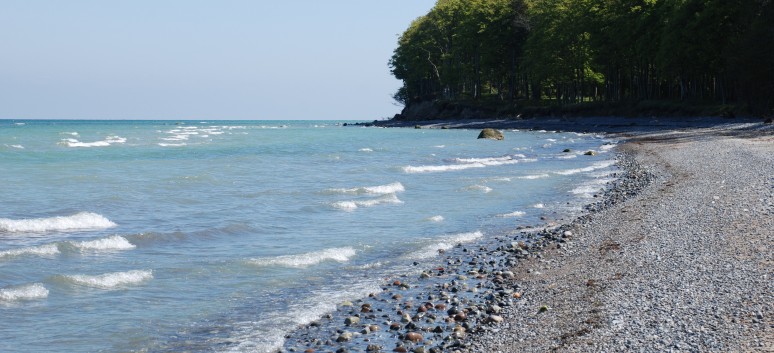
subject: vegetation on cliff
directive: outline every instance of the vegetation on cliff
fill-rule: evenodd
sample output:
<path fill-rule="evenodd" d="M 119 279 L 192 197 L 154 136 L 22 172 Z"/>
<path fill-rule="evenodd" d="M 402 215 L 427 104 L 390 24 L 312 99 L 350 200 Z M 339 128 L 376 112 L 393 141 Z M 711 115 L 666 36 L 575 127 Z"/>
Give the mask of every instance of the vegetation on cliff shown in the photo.
<path fill-rule="evenodd" d="M 429 13 L 416 19 L 401 36 L 389 64 L 393 75 L 404 83 L 393 97 L 407 106 L 429 102 L 446 102 L 498 109 L 547 107 L 590 106 L 594 107 L 683 106 L 719 106 L 761 114 L 771 114 L 774 107 L 774 0 L 439 0 Z"/>

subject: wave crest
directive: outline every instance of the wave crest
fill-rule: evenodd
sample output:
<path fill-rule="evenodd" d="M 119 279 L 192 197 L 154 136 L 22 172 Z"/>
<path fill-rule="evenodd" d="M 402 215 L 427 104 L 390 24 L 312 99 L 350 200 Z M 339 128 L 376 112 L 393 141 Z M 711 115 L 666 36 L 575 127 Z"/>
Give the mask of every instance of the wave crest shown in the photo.
<path fill-rule="evenodd" d="M 378 195 L 391 194 L 399 192 L 405 192 L 405 187 L 399 182 L 395 182 L 390 184 L 374 186 L 362 187 L 351 188 L 347 189 L 343 188 L 339 189 L 328 189 L 327 191 L 332 193 L 351 194 L 371 194 Z"/>
<path fill-rule="evenodd" d="M 0 301 L 14 301 L 27 300 L 42 299 L 48 297 L 49 291 L 41 283 L 34 283 L 25 285 L 0 289 Z"/>
<path fill-rule="evenodd" d="M 356 254 L 355 248 L 347 247 L 341 248 L 333 248 L 312 252 L 300 254 L 250 259 L 247 262 L 253 265 L 262 266 L 275 266 L 297 268 L 305 268 L 326 261 L 346 262 Z"/>
<path fill-rule="evenodd" d="M 152 271 L 148 270 L 130 270 L 132 271 L 108 273 L 100 275 L 69 275 L 63 276 L 65 279 L 73 284 L 103 289 L 114 289 L 125 286 L 138 284 L 145 281 L 153 278 Z"/>
<path fill-rule="evenodd" d="M 347 211 L 352 211 L 360 207 L 370 207 L 382 204 L 399 204 L 404 203 L 394 194 L 388 194 L 378 198 L 367 200 L 362 200 L 340 201 L 330 204 L 335 208 Z"/>
<path fill-rule="evenodd" d="M 0 259 L 8 257 L 12 257 L 28 255 L 41 256 L 48 256 L 55 255 L 60 253 L 58 246 L 55 244 L 46 244 L 44 245 L 0 251 Z"/>
<path fill-rule="evenodd" d="M 137 247 L 131 243 L 126 238 L 116 235 L 111 237 L 87 241 L 74 242 L 74 241 L 70 242 L 73 246 L 81 250 L 107 251 L 116 250 L 130 250 Z"/>
<path fill-rule="evenodd" d="M 34 232 L 57 231 L 82 230 L 87 230 L 111 228 L 117 226 L 113 222 L 101 215 L 89 212 L 81 212 L 71 216 L 61 216 L 46 218 L 24 219 L 19 220 L 7 219 L 0 219 L 0 232 Z"/>
<path fill-rule="evenodd" d="M 417 260 L 433 257 L 438 255 L 439 251 L 444 250 L 442 251 L 449 250 L 458 244 L 471 242 L 483 237 L 483 233 L 479 230 L 474 232 L 466 233 L 461 233 L 442 237 L 435 243 L 424 247 L 419 250 L 410 253 L 403 257 L 406 259 Z"/>

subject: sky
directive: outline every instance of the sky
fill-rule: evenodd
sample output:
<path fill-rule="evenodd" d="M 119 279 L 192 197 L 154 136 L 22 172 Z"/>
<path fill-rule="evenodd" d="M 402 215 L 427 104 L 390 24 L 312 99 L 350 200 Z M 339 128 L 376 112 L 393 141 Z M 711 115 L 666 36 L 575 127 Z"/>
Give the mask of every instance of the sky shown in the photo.
<path fill-rule="evenodd" d="M 436 0 L 285 0 L 214 0 L 208 1 L 186 0 L 66 0 L 1 0 L 0 5 L 0 119 L 299 119 L 372 120 L 391 117 L 401 109 L 391 97 L 401 83 L 391 76 L 387 63 L 397 44 L 398 37 L 414 19 L 429 12 Z"/>

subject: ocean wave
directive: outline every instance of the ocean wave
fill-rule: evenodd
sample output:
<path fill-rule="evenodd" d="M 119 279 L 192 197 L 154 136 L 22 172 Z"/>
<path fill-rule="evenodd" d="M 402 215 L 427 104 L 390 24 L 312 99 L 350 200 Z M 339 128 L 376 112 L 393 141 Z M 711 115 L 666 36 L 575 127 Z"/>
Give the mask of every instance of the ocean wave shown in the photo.
<path fill-rule="evenodd" d="M 321 318 L 328 313 L 334 312 L 339 304 L 347 300 L 366 297 L 370 293 L 377 293 L 382 289 L 376 281 L 365 281 L 361 282 L 357 281 L 344 287 L 325 288 L 321 290 L 312 290 L 308 297 L 295 300 L 290 304 L 287 312 L 265 312 L 254 320 L 247 320 L 234 323 L 230 336 L 223 341 L 232 344 L 222 348 L 221 352 L 238 353 L 246 352 L 265 353 L 277 352 L 284 344 L 286 335 L 291 331 L 300 326 L 306 325 Z"/>
<path fill-rule="evenodd" d="M 20 149 L 24 149 L 26 148 L 22 145 L 19 144 L 7 145 L 8 144 L 4 145 L 11 148 Z"/>
<path fill-rule="evenodd" d="M 561 159 L 574 159 L 578 157 L 578 154 L 564 154 L 556 157 L 556 158 Z"/>
<path fill-rule="evenodd" d="M 392 194 L 405 191 L 405 187 L 399 182 L 395 182 L 390 184 L 376 186 L 362 187 L 351 188 L 347 189 L 343 188 L 339 189 L 329 189 L 325 191 L 332 193 L 351 194 L 370 194 L 379 195 Z"/>
<path fill-rule="evenodd" d="M 438 239 L 437 238 L 435 243 L 423 247 L 419 250 L 415 251 L 403 256 L 404 259 L 415 260 L 430 258 L 438 255 L 440 250 L 441 251 L 449 250 L 458 244 L 471 242 L 479 239 L 483 237 L 483 233 L 479 231 L 467 233 L 461 233 L 447 236 L 443 236 Z"/>
<path fill-rule="evenodd" d="M 531 206 L 534 208 L 541 209 L 545 208 L 545 205 L 542 203 L 538 203 Z"/>
<path fill-rule="evenodd" d="M 180 147 L 185 146 L 188 144 L 186 143 L 158 143 L 159 146 L 164 147 Z"/>
<path fill-rule="evenodd" d="M 342 248 L 331 248 L 313 252 L 291 255 L 283 255 L 274 257 L 254 258 L 247 261 L 250 264 L 260 266 L 275 266 L 297 268 L 305 268 L 326 261 L 346 262 L 356 255 L 355 249 L 347 246 Z"/>
<path fill-rule="evenodd" d="M 81 212 L 71 216 L 62 216 L 46 218 L 26 219 L 17 220 L 9 219 L 0 219 L 0 232 L 34 232 L 57 231 L 84 230 L 90 230 L 111 228 L 117 225 L 100 214 L 88 212 Z"/>
<path fill-rule="evenodd" d="M 455 158 L 450 160 L 450 161 L 458 164 L 436 165 L 414 166 L 406 166 L 401 169 L 406 173 L 421 173 L 436 172 L 455 171 L 476 168 L 482 168 L 492 166 L 497 166 L 515 164 L 521 162 L 526 162 L 537 161 L 537 159 L 526 159 L 522 153 L 513 155 L 498 157 L 472 158 Z"/>
<path fill-rule="evenodd" d="M 125 143 L 127 139 L 119 136 L 111 135 L 104 140 L 92 142 L 82 142 L 78 140 L 73 138 L 69 138 L 61 140 L 60 144 L 69 147 L 105 147 L 109 146 L 113 144 L 121 144 Z"/>
<path fill-rule="evenodd" d="M 440 215 L 435 215 L 437 216 L 432 216 L 427 218 L 426 220 L 433 222 L 442 222 L 444 219 L 444 217 Z"/>
<path fill-rule="evenodd" d="M 616 144 L 611 143 L 607 143 L 600 146 L 599 150 L 604 152 L 607 151 L 608 151 L 616 147 Z"/>
<path fill-rule="evenodd" d="M 475 168 L 483 168 L 488 166 L 480 163 L 470 164 L 446 165 L 419 166 L 406 166 L 402 168 L 405 173 L 413 174 L 414 173 L 441 172 L 450 171 L 455 171 L 468 169 Z"/>
<path fill-rule="evenodd" d="M 604 191 L 606 184 L 614 180 L 613 178 L 598 178 L 578 186 L 571 190 L 571 193 L 587 197 L 592 197 L 594 193 L 598 193 Z"/>
<path fill-rule="evenodd" d="M 88 241 L 79 241 L 81 242 L 72 241 L 68 242 L 75 247 L 83 251 L 106 251 L 129 250 L 136 248 L 136 246 L 131 243 L 125 238 L 121 236 L 116 235 L 114 236 Z"/>
<path fill-rule="evenodd" d="M 331 204 L 334 208 L 347 211 L 351 211 L 361 207 L 370 207 L 382 204 L 399 204 L 404 203 L 394 194 L 388 194 L 381 197 L 367 200 L 338 201 Z"/>
<path fill-rule="evenodd" d="M 130 270 L 132 271 L 108 273 L 100 275 L 67 275 L 61 276 L 67 281 L 73 284 L 78 285 L 103 289 L 114 289 L 131 285 L 135 285 L 153 278 L 152 271 L 148 270 Z"/>
<path fill-rule="evenodd" d="M 615 160 L 605 160 L 607 161 L 602 161 L 595 163 L 590 166 L 582 168 L 572 169 L 561 171 L 555 172 L 556 174 L 565 175 L 571 175 L 580 173 L 593 171 L 599 169 L 607 168 L 615 164 Z"/>
<path fill-rule="evenodd" d="M 526 158 L 526 156 L 522 154 L 516 154 L 514 155 L 505 156 L 499 157 L 473 158 L 454 158 L 453 161 L 460 163 L 477 163 L 488 164 L 499 165 L 500 162 L 507 162 L 515 160 L 515 158 Z"/>
<path fill-rule="evenodd" d="M 22 256 L 50 256 L 55 255 L 60 253 L 59 249 L 57 244 L 46 244 L 44 245 L 29 247 L 7 250 L 0 251 L 0 259 L 11 257 Z"/>
<path fill-rule="evenodd" d="M 42 299 L 48 297 L 49 291 L 40 283 L 33 283 L 14 287 L 0 288 L 0 301 L 6 301 L 4 302 L 26 300 Z"/>
<path fill-rule="evenodd" d="M 373 152 L 373 149 L 369 148 L 362 148 L 357 151 L 364 152 Z"/>
<path fill-rule="evenodd" d="M 492 191 L 492 188 L 482 185 L 472 185 L 467 187 L 464 189 L 471 191 L 479 191 L 484 193 L 488 193 Z"/>
<path fill-rule="evenodd" d="M 550 177 L 550 175 L 548 174 L 537 174 L 533 175 L 529 175 L 517 177 L 520 179 L 526 180 L 530 180 L 546 178 Z"/>
<path fill-rule="evenodd" d="M 521 217 L 525 215 L 526 213 L 522 211 L 514 211 L 514 212 L 503 214 L 498 215 L 498 217 L 506 218 Z"/>

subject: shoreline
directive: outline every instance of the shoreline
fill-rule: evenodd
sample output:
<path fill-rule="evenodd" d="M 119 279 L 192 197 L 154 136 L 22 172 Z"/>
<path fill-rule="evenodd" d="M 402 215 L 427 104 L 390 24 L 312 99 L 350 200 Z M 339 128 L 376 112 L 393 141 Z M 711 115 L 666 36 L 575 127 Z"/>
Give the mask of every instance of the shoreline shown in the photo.
<path fill-rule="evenodd" d="M 515 276 L 513 269 L 530 260 L 541 259 L 545 250 L 550 247 L 567 246 L 572 242 L 572 230 L 588 222 L 595 213 L 635 196 L 653 181 L 649 172 L 638 165 L 630 153 L 616 153 L 616 160 L 619 167 L 618 177 L 598 200 L 584 206 L 580 216 L 565 223 L 548 222 L 530 226 L 521 226 L 506 233 L 497 233 L 489 239 L 470 243 L 459 243 L 452 249 L 441 253 L 442 259 L 435 260 L 444 266 L 423 270 L 419 276 L 404 275 L 391 278 L 383 283 L 382 292 L 339 305 L 335 312 L 300 328 L 288 335 L 282 352 L 407 352 L 422 353 L 456 351 L 469 352 L 474 338 L 496 327 L 505 318 L 501 315 L 507 307 L 516 305 L 526 293 L 518 284 L 508 284 Z M 393 346 L 382 345 L 385 332 Z"/>
<path fill-rule="evenodd" d="M 611 337 L 609 330 L 627 324 L 621 319 L 610 319 L 612 314 L 594 306 L 598 303 L 588 298 L 597 298 L 609 288 L 609 282 L 621 281 L 626 275 L 620 269 L 602 278 L 567 277 L 566 263 L 582 263 L 592 270 L 609 270 L 610 259 L 597 257 L 627 257 L 622 249 L 627 240 L 616 238 L 621 231 L 600 228 L 599 222 L 608 218 L 625 228 L 637 219 L 622 209 L 646 199 L 667 196 L 664 185 L 675 187 L 675 177 L 667 172 L 672 164 L 652 159 L 666 146 L 731 136 L 742 141 L 769 138 L 767 147 L 764 142 L 763 151 L 772 152 L 772 126 L 752 123 L 688 129 L 672 125 L 610 131 L 625 140 L 619 147 L 618 161 L 623 174 L 598 202 L 587 206 L 588 212 L 568 223 L 552 227 L 539 227 L 528 233 L 523 229 L 496 236 L 489 248 L 479 243 L 459 244 L 446 255 L 445 268 L 425 269 L 420 276 L 388 280 L 382 287 L 383 291 L 339 306 L 336 311 L 289 334 L 282 351 L 299 352 L 337 351 L 416 352 L 544 351 L 549 350 L 575 351 L 676 350 L 771 350 L 771 306 L 759 304 L 753 315 L 757 324 L 766 321 L 761 337 L 755 335 L 744 348 L 740 340 L 715 346 L 682 345 L 674 340 L 653 346 L 648 340 L 654 336 L 627 338 L 623 345 L 616 345 L 593 336 Z M 496 121 L 478 122 L 468 125 L 459 125 L 452 128 L 492 127 L 507 129 Z M 758 281 L 766 294 L 771 298 L 771 285 Z M 378 345 L 386 335 L 395 346 Z M 770 245 L 772 236 L 764 231 L 764 243 Z M 656 204 L 651 203 L 639 212 L 640 217 Z M 560 130 L 573 130 L 581 125 L 576 125 Z M 687 131 L 693 132 L 696 136 L 685 136 Z M 595 339 L 605 343 L 601 349 Z M 764 270 L 771 272 L 770 261 Z M 771 249 L 765 252 L 771 259 Z M 405 298 L 400 293 L 413 295 Z"/>

